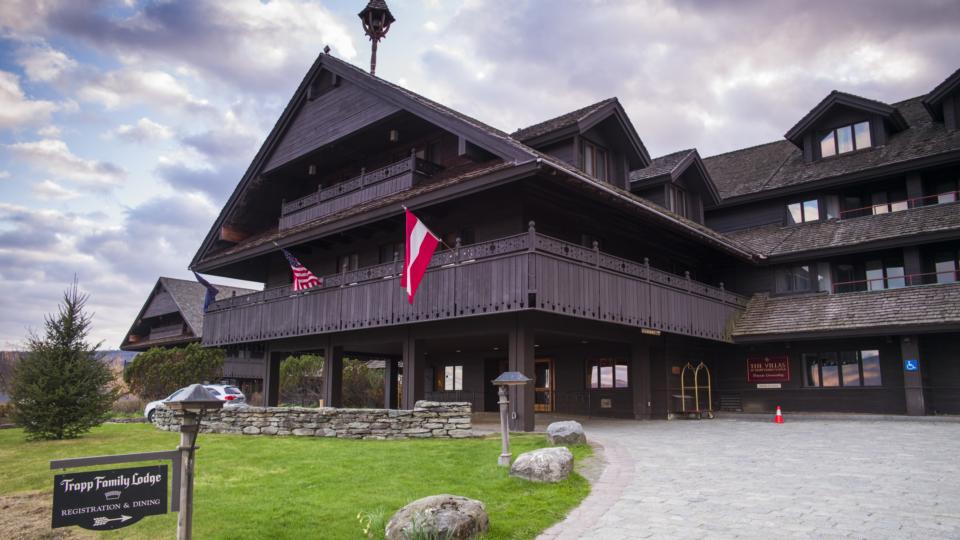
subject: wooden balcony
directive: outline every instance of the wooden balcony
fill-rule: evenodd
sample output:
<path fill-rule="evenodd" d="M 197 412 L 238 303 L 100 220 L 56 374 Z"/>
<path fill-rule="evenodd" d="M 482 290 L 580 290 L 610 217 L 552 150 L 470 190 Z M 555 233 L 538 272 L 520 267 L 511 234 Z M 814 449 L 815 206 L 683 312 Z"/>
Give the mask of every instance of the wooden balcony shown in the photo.
<path fill-rule="evenodd" d="M 398 284 L 402 263 L 395 262 L 324 277 L 324 286 L 295 294 L 286 286 L 222 300 L 212 304 L 204 319 L 203 344 L 214 346 L 465 317 L 523 310 L 536 310 L 728 342 L 733 317 L 742 312 L 748 300 L 743 296 L 650 267 L 647 263 L 631 261 L 536 233 L 531 224 L 530 232 L 435 253 L 412 307 L 408 304 L 404 290 Z"/>
<path fill-rule="evenodd" d="M 391 195 L 412 188 L 420 178 L 431 176 L 439 170 L 439 166 L 411 155 L 410 157 L 370 172 L 363 171 L 359 176 L 317 191 L 299 199 L 282 203 L 279 231 L 285 230 L 379 198 Z"/>

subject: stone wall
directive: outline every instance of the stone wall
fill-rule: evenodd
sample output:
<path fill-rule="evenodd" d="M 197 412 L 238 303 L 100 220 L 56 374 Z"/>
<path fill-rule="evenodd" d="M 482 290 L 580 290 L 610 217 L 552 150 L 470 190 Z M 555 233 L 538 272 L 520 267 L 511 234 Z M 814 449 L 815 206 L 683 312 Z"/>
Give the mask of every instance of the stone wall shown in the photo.
<path fill-rule="evenodd" d="M 201 432 L 206 433 L 218 433 L 309 436 L 355 439 L 457 438 L 471 437 L 471 404 L 466 402 L 449 402 L 417 401 L 413 410 L 320 408 L 288 407 L 231 407 L 205 414 L 201 423 Z M 179 431 L 179 420 L 174 412 L 161 405 L 156 411 L 155 423 L 158 428 L 168 431 Z"/>

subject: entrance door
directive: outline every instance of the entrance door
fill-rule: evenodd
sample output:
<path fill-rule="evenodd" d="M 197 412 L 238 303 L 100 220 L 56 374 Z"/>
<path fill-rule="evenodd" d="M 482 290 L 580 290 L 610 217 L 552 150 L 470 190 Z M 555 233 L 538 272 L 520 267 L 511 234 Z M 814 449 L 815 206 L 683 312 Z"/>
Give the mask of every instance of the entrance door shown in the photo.
<path fill-rule="evenodd" d="M 535 375 L 534 379 L 535 391 L 534 408 L 535 412 L 552 412 L 554 408 L 554 363 L 552 359 L 535 359 Z"/>

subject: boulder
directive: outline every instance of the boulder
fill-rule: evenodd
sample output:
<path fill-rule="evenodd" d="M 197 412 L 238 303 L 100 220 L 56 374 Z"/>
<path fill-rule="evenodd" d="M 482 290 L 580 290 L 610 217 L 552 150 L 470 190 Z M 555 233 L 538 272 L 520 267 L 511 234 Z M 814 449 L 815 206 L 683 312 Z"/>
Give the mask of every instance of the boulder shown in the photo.
<path fill-rule="evenodd" d="M 510 476 L 521 478 L 532 482 L 553 483 L 566 479 L 573 470 L 573 455 L 566 447 L 550 447 L 523 453 L 517 457 L 510 470 Z"/>
<path fill-rule="evenodd" d="M 444 494 L 427 497 L 414 501 L 403 507 L 391 518 L 386 527 L 386 540 L 405 540 L 409 538 L 434 538 L 454 540 L 473 539 L 487 532 L 489 524 L 488 517 L 482 502 L 464 497 Z"/>
<path fill-rule="evenodd" d="M 586 444 L 586 437 L 582 426 L 579 422 L 573 421 L 552 422 L 547 428 L 547 438 L 550 444 L 555 445 L 563 445 Z"/>

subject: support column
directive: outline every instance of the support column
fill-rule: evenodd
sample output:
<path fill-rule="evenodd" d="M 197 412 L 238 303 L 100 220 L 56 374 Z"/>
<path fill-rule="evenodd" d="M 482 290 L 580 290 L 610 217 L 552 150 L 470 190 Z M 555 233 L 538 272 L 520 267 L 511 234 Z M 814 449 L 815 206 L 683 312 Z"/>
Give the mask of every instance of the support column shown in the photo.
<path fill-rule="evenodd" d="M 416 401 L 423 399 L 424 393 L 424 371 L 425 365 L 423 341 L 414 339 L 409 333 L 404 343 L 403 354 L 403 380 L 401 402 L 401 409 L 413 410 Z"/>
<path fill-rule="evenodd" d="M 324 350 L 324 358 L 322 384 L 322 394 L 325 407 L 342 407 L 342 384 L 343 362 L 343 351 L 342 347 L 333 345 L 329 340 Z"/>
<path fill-rule="evenodd" d="M 922 181 L 922 176 L 917 172 L 906 174 L 906 182 L 905 180 L 907 195 L 908 199 L 918 199 L 924 196 Z M 921 201 L 917 201 L 918 204 Z"/>
<path fill-rule="evenodd" d="M 926 414 L 922 376 L 922 367 L 919 344 L 919 336 L 912 335 L 900 337 L 902 368 L 903 372 L 906 410 L 908 415 L 917 416 Z M 916 370 L 910 370 L 911 361 L 916 366 Z"/>
<path fill-rule="evenodd" d="M 398 408 L 398 397 L 397 393 L 398 385 L 399 359 L 395 357 L 388 357 L 385 361 L 384 386 L 384 407 L 388 409 L 393 409 Z"/>
<path fill-rule="evenodd" d="M 923 272 L 922 262 L 919 247 L 915 246 L 905 246 L 903 250 L 904 273 L 908 276 L 916 276 Z M 924 285 L 923 276 L 907 278 L 906 285 Z"/>
<path fill-rule="evenodd" d="M 648 343 L 644 341 L 637 341 L 631 344 L 631 364 L 630 383 L 632 388 L 633 406 L 633 411 L 635 419 L 651 419 L 652 396 L 651 387 L 650 352 Z"/>
<path fill-rule="evenodd" d="M 266 355 L 264 383 L 264 405 L 270 407 L 278 406 L 280 394 L 279 388 L 280 372 L 280 365 L 284 359 L 288 356 L 288 352 L 268 352 Z"/>
<path fill-rule="evenodd" d="M 510 430 L 532 432 L 535 427 L 534 398 L 535 396 L 533 379 L 535 375 L 535 346 L 533 329 L 526 324 L 524 318 L 518 314 L 515 320 L 515 325 L 510 331 L 508 337 L 508 367 L 510 371 L 517 371 L 530 378 L 531 382 L 521 386 L 511 386 L 509 391 L 510 409 Z"/>

